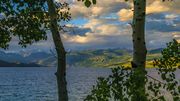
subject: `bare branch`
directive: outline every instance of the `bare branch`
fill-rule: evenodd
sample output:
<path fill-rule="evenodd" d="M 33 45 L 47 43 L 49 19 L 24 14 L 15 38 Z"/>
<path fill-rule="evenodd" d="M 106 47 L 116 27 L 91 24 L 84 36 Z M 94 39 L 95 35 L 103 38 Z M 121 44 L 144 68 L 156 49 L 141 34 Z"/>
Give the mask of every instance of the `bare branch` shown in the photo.
<path fill-rule="evenodd" d="M 154 81 L 158 81 L 160 83 L 165 85 L 165 83 L 157 79 L 156 79 L 149 75 L 145 75 L 148 77 L 154 80 Z"/>
<path fill-rule="evenodd" d="M 57 56 L 55 52 L 51 49 L 50 50 L 51 54 L 56 58 L 57 58 Z"/>

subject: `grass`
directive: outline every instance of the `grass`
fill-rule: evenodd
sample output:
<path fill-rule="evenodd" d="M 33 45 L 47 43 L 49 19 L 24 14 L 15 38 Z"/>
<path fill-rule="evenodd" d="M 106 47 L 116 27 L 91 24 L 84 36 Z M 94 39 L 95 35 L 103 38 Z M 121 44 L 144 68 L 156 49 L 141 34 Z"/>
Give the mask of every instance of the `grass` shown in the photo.
<path fill-rule="evenodd" d="M 129 52 L 125 50 L 98 50 L 94 51 L 85 51 L 74 53 L 72 53 L 68 56 L 72 57 L 73 60 L 68 61 L 72 63 L 69 64 L 72 64 L 76 66 L 89 67 L 101 67 L 110 68 L 120 66 L 131 66 L 132 56 L 132 52 Z M 161 54 L 159 52 L 156 52 L 152 53 L 148 53 L 147 56 L 146 67 L 149 68 L 153 68 L 153 59 L 161 57 Z"/>

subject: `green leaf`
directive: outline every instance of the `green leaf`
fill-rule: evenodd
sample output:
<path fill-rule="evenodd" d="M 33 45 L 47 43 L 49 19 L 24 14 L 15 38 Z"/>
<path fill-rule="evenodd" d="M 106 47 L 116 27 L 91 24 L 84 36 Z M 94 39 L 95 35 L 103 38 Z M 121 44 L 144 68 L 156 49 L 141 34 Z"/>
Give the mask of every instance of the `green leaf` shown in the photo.
<path fill-rule="evenodd" d="M 93 4 L 96 4 L 96 0 L 92 0 Z"/>
<path fill-rule="evenodd" d="M 86 7 L 90 7 L 91 3 L 89 0 L 86 0 L 84 3 Z"/>

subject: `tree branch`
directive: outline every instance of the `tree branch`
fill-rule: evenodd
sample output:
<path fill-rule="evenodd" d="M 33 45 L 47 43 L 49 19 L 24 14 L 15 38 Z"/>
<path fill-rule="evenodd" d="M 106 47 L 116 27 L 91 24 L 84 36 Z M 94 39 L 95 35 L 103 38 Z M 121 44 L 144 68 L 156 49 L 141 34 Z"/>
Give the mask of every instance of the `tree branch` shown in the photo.
<path fill-rule="evenodd" d="M 160 83 L 165 85 L 165 83 L 157 79 L 156 79 L 149 75 L 145 75 L 148 77 L 154 80 L 154 81 L 158 81 Z"/>

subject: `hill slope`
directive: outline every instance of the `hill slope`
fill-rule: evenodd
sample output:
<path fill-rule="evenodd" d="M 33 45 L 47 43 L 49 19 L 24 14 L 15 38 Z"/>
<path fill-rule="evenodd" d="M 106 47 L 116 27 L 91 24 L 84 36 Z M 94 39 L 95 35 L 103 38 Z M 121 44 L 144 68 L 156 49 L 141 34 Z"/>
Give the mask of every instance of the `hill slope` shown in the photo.
<path fill-rule="evenodd" d="M 132 52 L 131 50 L 123 49 L 103 49 L 99 50 L 94 50 L 78 51 L 74 51 L 67 54 L 67 65 L 71 66 L 90 67 L 112 67 L 116 66 L 125 65 L 127 66 L 130 65 L 130 61 L 132 60 Z M 31 53 L 28 55 L 24 56 L 23 54 L 13 53 L 6 53 L 0 52 L 0 60 L 6 61 L 8 62 L 17 63 L 17 62 L 26 64 L 33 63 L 44 66 L 48 66 L 52 67 L 56 66 L 57 62 L 55 57 L 51 54 L 50 53 L 42 52 Z M 155 57 L 156 58 L 160 57 L 160 51 L 163 49 L 155 49 L 157 50 L 152 50 L 148 52 L 147 58 L 147 62 L 150 68 L 151 66 L 152 68 L 152 61 Z M 11 60 L 8 59 L 11 58 Z"/>

